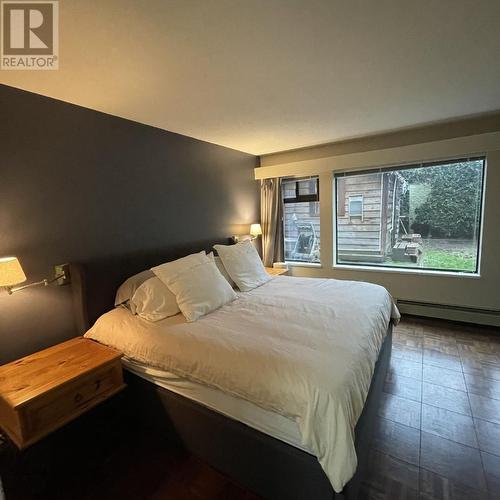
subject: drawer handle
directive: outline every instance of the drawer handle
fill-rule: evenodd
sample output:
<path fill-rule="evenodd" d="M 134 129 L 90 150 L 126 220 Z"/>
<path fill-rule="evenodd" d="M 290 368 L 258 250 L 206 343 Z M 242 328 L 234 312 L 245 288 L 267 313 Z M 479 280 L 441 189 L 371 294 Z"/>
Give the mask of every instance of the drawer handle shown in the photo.
<path fill-rule="evenodd" d="M 83 398 L 82 394 L 78 393 L 77 393 L 74 398 L 75 403 L 79 404 L 83 399 Z"/>
<path fill-rule="evenodd" d="M 100 389 L 101 385 L 101 380 L 97 380 L 96 382 L 95 380 L 95 389 L 96 391 Z"/>

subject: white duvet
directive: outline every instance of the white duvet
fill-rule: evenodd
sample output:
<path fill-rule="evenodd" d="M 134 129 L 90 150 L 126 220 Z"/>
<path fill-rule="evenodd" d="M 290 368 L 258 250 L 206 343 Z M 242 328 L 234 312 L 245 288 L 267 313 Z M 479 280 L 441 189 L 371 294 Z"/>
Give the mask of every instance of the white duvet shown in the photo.
<path fill-rule="evenodd" d="M 128 357 L 175 373 L 197 382 L 211 386 L 297 421 L 304 446 L 313 451 L 330 480 L 335 491 L 340 492 L 355 472 L 357 463 L 354 445 L 354 429 L 363 408 L 379 352 L 391 318 L 398 321 L 399 314 L 388 292 L 382 287 L 368 283 L 309 278 L 278 277 L 251 292 L 239 293 L 237 299 L 193 323 L 187 323 L 180 314 L 153 324 L 134 316 L 126 308 L 119 308 L 102 316 L 85 336 L 119 349 Z"/>

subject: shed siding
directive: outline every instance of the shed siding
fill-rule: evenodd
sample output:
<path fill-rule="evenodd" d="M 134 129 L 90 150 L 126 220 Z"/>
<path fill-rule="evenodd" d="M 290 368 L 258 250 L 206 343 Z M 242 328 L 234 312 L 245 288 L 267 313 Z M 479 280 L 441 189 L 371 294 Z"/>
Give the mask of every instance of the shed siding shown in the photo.
<path fill-rule="evenodd" d="M 338 191 L 344 191 L 344 196 L 338 199 L 339 208 L 338 214 L 345 213 L 337 216 L 337 241 L 339 252 L 360 250 L 380 251 L 381 195 L 381 173 L 365 174 L 361 177 L 353 176 L 341 177 L 337 179 L 338 185 L 343 184 Z M 363 217 L 350 217 L 349 212 L 349 196 L 363 195 Z"/>

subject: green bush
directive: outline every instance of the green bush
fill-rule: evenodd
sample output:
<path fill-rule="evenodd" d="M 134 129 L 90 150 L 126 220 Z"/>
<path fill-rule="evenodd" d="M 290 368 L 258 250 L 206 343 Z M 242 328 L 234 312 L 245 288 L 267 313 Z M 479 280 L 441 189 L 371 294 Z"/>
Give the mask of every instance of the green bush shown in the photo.
<path fill-rule="evenodd" d="M 414 226 L 429 227 L 430 233 L 433 237 L 450 238 L 473 238 L 476 234 L 476 225 L 480 208 L 482 176 L 482 161 L 478 160 L 416 169 L 402 170 L 401 174 L 408 183 L 424 183 L 430 185 L 431 190 L 425 203 L 415 210 Z"/>

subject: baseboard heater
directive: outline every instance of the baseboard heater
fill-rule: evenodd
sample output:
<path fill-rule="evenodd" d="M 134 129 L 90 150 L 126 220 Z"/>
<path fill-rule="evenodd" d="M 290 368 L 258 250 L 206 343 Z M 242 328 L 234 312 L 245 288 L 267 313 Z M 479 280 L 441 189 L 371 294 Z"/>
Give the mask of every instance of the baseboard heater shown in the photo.
<path fill-rule="evenodd" d="M 500 310 L 486 308 L 482 308 L 432 303 L 416 301 L 401 299 L 397 299 L 397 304 L 401 312 L 406 312 L 410 314 L 414 314 L 448 319 L 496 326 L 500 326 Z"/>

